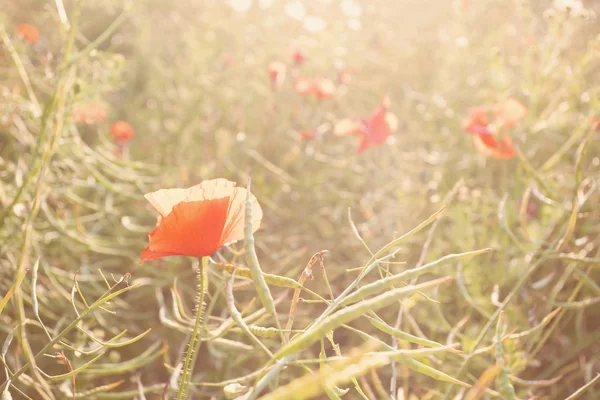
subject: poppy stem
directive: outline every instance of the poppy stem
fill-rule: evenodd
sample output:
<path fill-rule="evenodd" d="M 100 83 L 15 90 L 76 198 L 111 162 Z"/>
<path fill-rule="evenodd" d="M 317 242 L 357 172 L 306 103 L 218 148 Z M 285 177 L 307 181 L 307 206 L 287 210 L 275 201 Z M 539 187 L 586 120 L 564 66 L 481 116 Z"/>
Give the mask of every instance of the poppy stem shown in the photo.
<path fill-rule="evenodd" d="M 198 339 L 200 332 L 202 319 L 205 307 L 204 299 L 208 284 L 207 279 L 207 270 L 209 259 L 209 257 L 203 257 L 201 260 L 198 276 L 199 283 L 198 292 L 198 298 L 196 306 L 196 313 L 194 327 L 189 342 L 183 368 L 181 373 L 180 384 L 179 386 L 177 400 L 184 400 L 186 397 L 188 382 L 193 373 L 194 366 L 198 349 L 196 345 L 201 343 Z"/>

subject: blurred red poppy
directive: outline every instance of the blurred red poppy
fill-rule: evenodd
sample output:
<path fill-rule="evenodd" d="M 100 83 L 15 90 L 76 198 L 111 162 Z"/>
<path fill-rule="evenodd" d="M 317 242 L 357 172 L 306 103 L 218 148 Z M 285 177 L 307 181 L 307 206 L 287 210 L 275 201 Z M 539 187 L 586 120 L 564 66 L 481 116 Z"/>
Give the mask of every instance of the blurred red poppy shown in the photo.
<path fill-rule="evenodd" d="M 279 89 L 283 83 L 285 79 L 286 73 L 286 65 L 278 61 L 274 61 L 270 63 L 267 68 L 270 77 L 272 85 L 274 89 Z"/>
<path fill-rule="evenodd" d="M 295 83 L 294 87 L 297 93 L 301 95 L 308 95 L 315 94 L 319 100 L 324 100 L 331 98 L 335 93 L 335 84 L 331 80 L 322 78 L 298 78 Z"/>
<path fill-rule="evenodd" d="M 158 213 L 156 227 L 149 235 L 149 245 L 141 252 L 141 262 L 154 260 L 170 256 L 178 255 L 200 257 L 211 255 L 219 249 L 244 238 L 244 209 L 247 192 L 245 188 L 237 188 L 235 183 L 224 179 L 215 179 L 206 181 L 186 189 L 163 189 L 144 195 Z M 260 226 L 262 218 L 262 210 L 256 198 L 251 194 L 252 204 L 253 228 L 255 232 Z"/>
<path fill-rule="evenodd" d="M 316 137 L 316 132 L 313 130 L 303 130 L 298 132 L 302 139 L 306 141 L 314 140 Z"/>
<path fill-rule="evenodd" d="M 488 117 L 489 109 L 484 106 L 475 106 L 470 108 L 469 112 L 469 116 L 461 121 L 462 128 L 467 132 L 472 134 L 472 140 L 475 148 L 480 152 L 496 159 L 510 159 L 516 155 L 516 151 L 512 144 L 512 140 L 510 136 L 503 135 L 499 141 L 496 137 L 496 131 L 513 128 L 521 120 L 527 115 L 527 108 L 519 101 L 513 98 L 509 98 L 493 106 L 494 122 L 494 128 L 490 127 L 490 122 Z"/>
<path fill-rule="evenodd" d="M 388 111 L 389 105 L 389 99 L 385 98 L 379 106 L 367 120 L 358 120 L 344 119 L 338 122 L 334 129 L 334 133 L 338 136 L 345 136 L 355 134 L 360 135 L 358 152 L 362 153 L 372 146 L 384 144 L 390 135 L 398 129 L 398 120 L 395 114 Z"/>
<path fill-rule="evenodd" d="M 361 137 L 358 150 L 360 154 L 365 151 L 373 145 L 380 145 L 385 143 L 390 135 L 392 133 L 396 131 L 398 126 L 398 121 L 396 116 L 392 113 L 388 112 L 382 107 L 371 116 L 367 122 L 367 130 Z"/>
<path fill-rule="evenodd" d="M 40 34 L 39 30 L 34 25 L 23 23 L 17 29 L 17 35 L 25 41 L 33 44 L 36 43 L 39 38 Z"/>
<path fill-rule="evenodd" d="M 104 121 L 107 115 L 105 107 L 101 104 L 95 103 L 91 103 L 89 104 L 81 105 L 76 107 L 71 113 L 71 115 L 75 120 L 76 124 L 96 124 Z"/>
<path fill-rule="evenodd" d="M 294 49 L 292 52 L 292 57 L 294 64 L 299 65 L 303 63 L 306 59 L 304 52 L 298 49 Z"/>
<path fill-rule="evenodd" d="M 118 145 L 122 146 L 124 145 L 135 137 L 135 133 L 131 125 L 124 121 L 117 121 L 111 125 L 111 133 L 113 137 Z"/>

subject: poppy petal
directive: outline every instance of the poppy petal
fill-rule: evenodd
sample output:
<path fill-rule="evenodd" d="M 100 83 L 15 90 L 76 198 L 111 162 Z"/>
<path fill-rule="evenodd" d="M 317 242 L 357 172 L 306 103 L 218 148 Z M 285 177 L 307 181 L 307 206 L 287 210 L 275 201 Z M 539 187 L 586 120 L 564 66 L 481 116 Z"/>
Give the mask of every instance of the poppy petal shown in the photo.
<path fill-rule="evenodd" d="M 483 141 L 482 139 L 482 135 L 472 135 L 472 142 L 476 150 L 481 153 L 490 156 L 492 152 L 491 148 L 486 145 Z"/>
<path fill-rule="evenodd" d="M 215 199 L 231 196 L 235 187 L 235 183 L 222 178 L 207 180 L 186 189 L 177 188 L 171 189 L 163 189 L 149 193 L 144 196 L 159 213 L 163 216 L 167 216 L 172 210 L 175 205 L 184 201 L 198 201 Z"/>
<path fill-rule="evenodd" d="M 245 215 L 245 204 L 247 193 L 247 189 L 243 188 L 235 188 L 233 194 L 230 199 L 229 208 L 227 213 L 227 217 L 221 237 L 220 241 L 222 246 L 226 246 L 236 242 L 236 241 L 244 239 Z M 260 226 L 263 214 L 262 210 L 255 196 L 251 193 L 252 213 L 252 229 L 254 233 Z"/>
<path fill-rule="evenodd" d="M 142 261 L 151 260 L 172 255 L 179 255 L 201 257 L 213 254 L 221 245 L 220 240 L 227 217 L 229 207 L 230 197 L 199 201 L 181 202 L 173 207 L 172 212 L 162 219 L 160 225 L 149 234 L 149 246 L 142 254 Z"/>
<path fill-rule="evenodd" d="M 508 98 L 502 102 L 498 103 L 495 108 L 494 113 L 496 120 L 497 124 L 502 127 L 506 128 L 510 128 L 514 127 L 517 123 L 525 117 L 527 113 L 527 108 L 520 101 L 513 98 Z"/>
<path fill-rule="evenodd" d="M 214 179 L 205 181 L 188 189 L 188 194 L 184 200 L 185 201 L 197 201 L 217 199 L 232 196 L 236 183 L 223 178 Z"/>
<path fill-rule="evenodd" d="M 516 150 L 512 144 L 512 140 L 510 136 L 505 136 L 498 142 L 492 137 L 494 141 L 495 145 L 491 146 L 488 145 L 482 140 L 489 137 L 482 135 L 473 135 L 472 140 L 474 147 L 480 152 L 495 159 L 502 160 L 510 159 L 516 156 Z"/>
<path fill-rule="evenodd" d="M 512 144 L 512 140 L 510 136 L 504 136 L 499 142 L 497 147 L 493 150 L 491 155 L 494 159 L 503 160 L 510 159 L 516 156 L 516 150 Z"/>
<path fill-rule="evenodd" d="M 187 196 L 184 201 L 201 201 L 229 197 L 229 202 L 227 216 L 220 239 L 219 247 L 228 245 L 244 238 L 244 211 L 247 190 L 243 188 L 237 188 L 235 183 L 224 179 L 216 179 L 205 181 L 200 184 L 190 188 Z M 256 231 L 260 226 L 262 218 L 262 210 L 255 196 L 251 195 L 253 218 L 253 231 Z"/>
<path fill-rule="evenodd" d="M 178 255 L 179 254 L 168 252 L 160 252 L 152 251 L 149 246 L 142 251 L 141 255 L 140 262 L 151 261 L 159 259 L 165 257 L 169 256 Z"/>
<path fill-rule="evenodd" d="M 499 145 L 498 144 L 495 138 L 492 134 L 486 134 L 481 134 L 477 135 L 485 146 L 491 149 L 495 148 Z"/>
<path fill-rule="evenodd" d="M 491 136 L 494 134 L 493 133 L 489 126 L 475 123 L 475 124 L 471 123 L 471 124 L 467 126 L 463 126 L 464 130 L 469 133 L 483 136 L 484 135 Z"/>
<path fill-rule="evenodd" d="M 488 109 L 482 106 L 474 106 L 469 109 L 469 116 L 461 121 L 461 127 L 467 132 L 474 134 L 492 134 L 489 128 Z"/>
<path fill-rule="evenodd" d="M 172 210 L 175 205 L 183 201 L 188 194 L 188 189 L 175 188 L 173 189 L 163 189 L 153 192 L 145 194 L 144 196 L 156 210 L 163 217 L 168 215 Z"/>
<path fill-rule="evenodd" d="M 387 120 L 387 113 L 379 111 L 372 115 L 367 124 L 368 125 L 367 134 L 367 140 L 373 144 L 381 144 L 385 143 L 391 132 L 390 126 Z"/>

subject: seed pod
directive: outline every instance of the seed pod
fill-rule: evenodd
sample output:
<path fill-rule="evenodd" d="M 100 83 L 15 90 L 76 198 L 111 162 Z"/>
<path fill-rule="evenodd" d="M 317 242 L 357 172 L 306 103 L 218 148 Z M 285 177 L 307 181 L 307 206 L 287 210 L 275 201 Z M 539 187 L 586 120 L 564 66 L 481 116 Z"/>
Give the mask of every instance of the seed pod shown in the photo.
<path fill-rule="evenodd" d="M 370 321 L 372 325 L 379 329 L 383 332 L 395 337 L 398 339 L 417 344 L 427 347 L 442 347 L 443 345 L 434 341 L 427 339 L 418 337 L 394 328 L 385 323 L 385 322 L 374 319 L 371 319 Z"/>
<path fill-rule="evenodd" d="M 262 274 L 267 284 L 279 287 L 283 287 L 297 289 L 303 289 L 303 286 L 293 279 L 291 278 L 265 273 Z M 235 275 L 247 278 L 252 279 L 251 270 L 245 267 L 240 267 L 232 264 L 220 263 L 213 262 L 212 265 L 219 269 L 224 270 L 231 273 L 234 269 L 237 271 Z"/>
<path fill-rule="evenodd" d="M 278 320 L 274 301 L 260 266 L 254 245 L 254 239 L 252 225 L 252 205 L 250 188 L 250 178 L 247 186 L 247 196 L 245 208 L 245 238 L 244 243 L 251 277 L 260 300 L 262 304 L 273 317 L 277 328 L 279 329 L 282 342 L 286 342 Z"/>
<path fill-rule="evenodd" d="M 386 289 L 390 287 L 421 275 L 430 271 L 432 268 L 445 261 L 453 259 L 482 254 L 491 251 L 491 249 L 488 248 L 479 250 L 456 254 L 447 255 L 437 260 L 417 268 L 404 271 L 401 273 L 394 275 L 388 277 L 366 285 L 348 296 L 340 302 L 340 306 L 347 305 L 358 301 L 370 295 Z"/>
<path fill-rule="evenodd" d="M 233 285 L 235 280 L 236 270 L 234 270 L 232 274 L 231 279 L 227 282 L 226 289 L 226 301 L 228 310 L 232 318 L 235 322 L 247 335 L 252 341 L 265 351 L 269 357 L 272 357 L 272 353 L 270 351 L 253 333 L 245 322 L 241 314 L 237 309 L 235 305 L 235 301 L 233 293 Z"/>
<path fill-rule="evenodd" d="M 295 337 L 292 341 L 285 345 L 275 354 L 275 358 L 279 358 L 296 353 L 296 352 L 305 348 L 317 341 L 330 331 L 361 316 L 370 311 L 375 311 L 395 302 L 420 290 L 451 281 L 453 278 L 450 276 L 415 285 L 404 287 L 392 290 L 370 299 L 362 301 L 339 311 L 313 325 L 301 334 Z"/>

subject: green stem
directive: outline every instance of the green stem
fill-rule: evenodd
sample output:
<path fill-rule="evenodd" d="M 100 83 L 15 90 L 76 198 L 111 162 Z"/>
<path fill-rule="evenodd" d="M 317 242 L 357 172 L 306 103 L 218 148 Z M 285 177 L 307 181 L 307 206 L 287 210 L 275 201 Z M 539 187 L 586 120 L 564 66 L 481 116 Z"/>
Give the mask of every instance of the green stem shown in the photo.
<path fill-rule="evenodd" d="M 206 281 L 207 269 L 209 258 L 204 256 L 201 261 L 201 265 L 198 273 L 199 287 L 199 296 L 196 308 L 196 313 L 194 327 L 190 339 L 182 372 L 178 393 L 177 400 L 185 400 L 190 377 L 193 373 L 194 364 L 192 361 L 196 359 L 194 355 L 196 348 L 196 344 L 201 328 L 202 317 L 204 309 L 204 300 L 206 289 Z"/>
<path fill-rule="evenodd" d="M 3 224 L 5 219 L 12 211 L 14 207 L 21 199 L 25 193 L 25 189 L 33 179 L 37 176 L 44 164 L 43 155 L 38 154 L 42 151 L 44 145 L 46 145 L 46 140 L 49 122 L 53 114 L 59 100 L 58 96 L 65 72 L 65 68 L 69 62 L 74 45 L 75 35 L 78 27 L 81 8 L 83 0 L 78 0 L 74 14 L 73 21 L 67 42 L 65 52 L 57 76 L 57 86 L 50 101 L 46 106 L 42 115 L 41 126 L 36 147 L 33 153 L 33 166 L 30 171 L 26 176 L 22 184 L 19 188 L 13 200 L 0 214 L 0 228 Z M 21 75 L 32 96 L 35 104 L 37 104 L 37 100 L 32 90 L 27 84 L 26 75 Z M 2 36 L 3 38 L 5 31 L 1 30 Z"/>
<path fill-rule="evenodd" d="M 98 47 L 110 37 L 125 21 L 133 7 L 133 2 L 129 2 L 125 4 L 124 9 L 120 15 L 109 25 L 103 33 L 99 35 L 96 39 L 91 42 L 82 50 L 75 55 L 69 60 L 69 64 L 73 64 L 89 54 L 93 50 L 94 50 Z"/>

